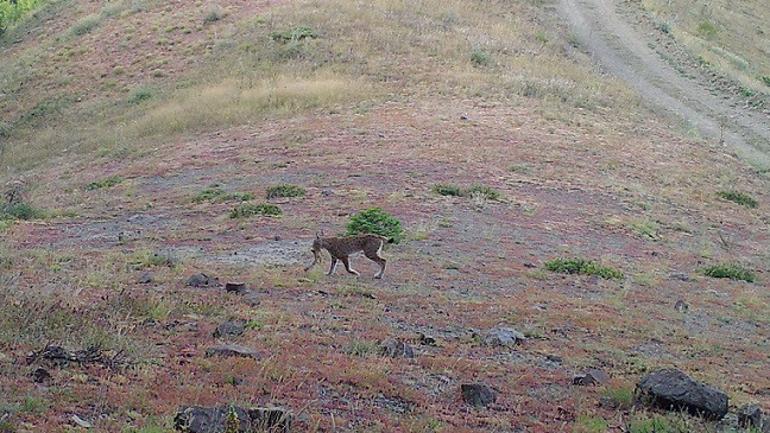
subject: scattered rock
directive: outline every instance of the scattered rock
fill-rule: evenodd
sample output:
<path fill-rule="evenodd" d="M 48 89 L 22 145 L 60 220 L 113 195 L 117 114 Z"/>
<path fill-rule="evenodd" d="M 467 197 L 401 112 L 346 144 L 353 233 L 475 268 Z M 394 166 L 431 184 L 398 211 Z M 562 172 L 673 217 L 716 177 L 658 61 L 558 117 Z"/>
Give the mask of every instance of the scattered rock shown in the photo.
<path fill-rule="evenodd" d="M 333 195 L 334 195 L 333 191 L 329 189 L 325 189 L 321 191 L 321 195 L 324 197 L 329 197 Z"/>
<path fill-rule="evenodd" d="M 520 332 L 512 328 L 504 327 L 498 327 L 489 331 L 484 339 L 484 344 L 490 346 L 496 346 L 511 347 L 526 340 L 526 337 Z"/>
<path fill-rule="evenodd" d="M 393 358 L 414 358 L 414 352 L 411 346 L 406 343 L 402 341 L 391 338 L 384 341 L 380 344 L 380 351 L 382 355 L 387 356 Z"/>
<path fill-rule="evenodd" d="M 282 239 L 283 238 L 279 235 L 275 235 L 273 238 L 274 241 L 281 241 Z"/>
<path fill-rule="evenodd" d="M 488 386 L 481 383 L 474 383 L 472 384 L 461 384 L 461 390 L 462 396 L 465 403 L 475 407 L 486 407 L 496 401 L 497 393 Z"/>
<path fill-rule="evenodd" d="M 608 374 L 601 370 L 597 369 L 590 369 L 585 372 L 573 376 L 572 383 L 573 385 L 584 386 L 588 386 L 604 384 L 608 382 L 610 378 Z"/>
<path fill-rule="evenodd" d="M 231 337 L 236 337 L 242 335 L 245 331 L 246 321 L 238 319 L 240 320 L 233 320 L 224 322 L 217 327 L 213 334 L 214 338 Z"/>
<path fill-rule="evenodd" d="M 690 279 L 689 275 L 686 273 L 678 272 L 674 272 L 669 275 L 670 278 L 682 281 L 689 281 Z"/>
<path fill-rule="evenodd" d="M 427 335 L 421 332 L 419 334 L 419 338 L 420 344 L 425 345 L 432 346 L 436 346 L 437 341 L 436 340 L 433 336 Z"/>
<path fill-rule="evenodd" d="M 229 282 L 225 284 L 225 291 L 229 293 L 244 294 L 250 291 L 247 288 L 245 283 L 239 282 Z"/>
<path fill-rule="evenodd" d="M 563 358 L 559 356 L 550 354 L 545 356 L 547 361 L 555 363 L 560 364 L 563 362 Z"/>
<path fill-rule="evenodd" d="M 243 299 L 245 303 L 252 307 L 254 307 L 258 306 L 261 302 L 260 296 L 259 293 L 253 291 L 249 291 L 244 295 Z"/>
<path fill-rule="evenodd" d="M 756 404 L 752 404 L 741 407 L 738 413 L 738 421 L 739 425 L 743 428 L 756 428 L 758 429 L 762 427 L 762 411 L 760 407 Z"/>
<path fill-rule="evenodd" d="M 204 273 L 198 273 L 190 276 L 186 282 L 186 285 L 190 287 L 196 287 L 200 288 L 207 287 L 215 287 L 219 286 L 219 281 L 217 278 L 211 277 Z"/>
<path fill-rule="evenodd" d="M 259 354 L 255 351 L 247 347 L 236 345 L 217 345 L 206 350 L 206 356 L 209 357 L 217 356 L 226 357 L 247 357 L 257 359 L 259 359 Z"/>
<path fill-rule="evenodd" d="M 77 425 L 84 428 L 89 429 L 93 427 L 93 424 L 85 420 L 84 420 L 74 413 L 71 418 L 71 421 Z"/>
<path fill-rule="evenodd" d="M 31 364 L 40 359 L 47 361 L 59 367 L 63 367 L 72 362 L 80 364 L 100 364 L 109 368 L 113 368 L 125 361 L 122 352 L 111 354 L 103 351 L 97 347 L 90 347 L 85 349 L 72 351 L 66 349 L 60 346 L 52 345 L 48 345 L 39 351 L 29 353 L 27 356 L 27 363 Z"/>
<path fill-rule="evenodd" d="M 153 278 L 153 274 L 150 272 L 143 272 L 139 277 L 137 281 L 140 284 L 149 284 L 153 283 L 154 279 Z"/>
<path fill-rule="evenodd" d="M 217 407 L 203 407 L 191 406 L 189 407 L 180 407 L 174 419 L 174 424 L 177 431 L 189 433 L 216 433 L 225 431 L 228 415 L 231 409 L 227 406 Z M 292 415 L 286 410 L 279 408 L 253 408 L 231 407 L 238 419 L 240 427 L 238 431 L 243 433 L 254 432 L 289 433 L 291 427 Z"/>
<path fill-rule="evenodd" d="M 680 299 L 676 302 L 674 307 L 677 311 L 681 313 L 685 313 L 689 310 L 689 305 L 687 303 Z"/>
<path fill-rule="evenodd" d="M 684 373 L 676 369 L 662 369 L 651 373 L 644 377 L 637 386 L 638 399 L 647 404 L 667 410 L 677 410 L 684 409 L 691 413 L 711 419 L 721 419 L 728 411 L 728 398 L 725 393 L 709 385 L 695 381 Z"/>
<path fill-rule="evenodd" d="M 51 380 L 51 376 L 50 374 L 46 369 L 42 368 L 36 368 L 31 375 L 32 378 L 35 383 L 43 383 L 47 382 Z"/>

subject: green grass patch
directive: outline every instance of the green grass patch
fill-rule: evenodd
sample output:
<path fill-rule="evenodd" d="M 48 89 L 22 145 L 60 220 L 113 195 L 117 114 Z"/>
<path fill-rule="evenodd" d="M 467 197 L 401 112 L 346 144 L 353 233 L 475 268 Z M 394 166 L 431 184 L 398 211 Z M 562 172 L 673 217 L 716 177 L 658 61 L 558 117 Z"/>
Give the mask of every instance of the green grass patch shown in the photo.
<path fill-rule="evenodd" d="M 754 208 L 758 207 L 759 202 L 748 194 L 732 190 L 729 191 L 721 191 L 717 192 L 717 196 L 723 199 L 739 204 L 748 208 Z"/>
<path fill-rule="evenodd" d="M 317 33 L 309 27 L 305 26 L 299 26 L 292 29 L 280 32 L 273 32 L 270 34 L 271 38 L 275 41 L 281 42 L 298 41 L 305 39 L 313 39 L 318 37 Z"/>
<path fill-rule="evenodd" d="M 148 87 L 138 87 L 130 92 L 128 99 L 128 103 L 133 104 L 139 104 L 145 101 L 152 99 L 154 95 L 154 93 L 152 89 Z"/>
<path fill-rule="evenodd" d="M 670 416 L 654 415 L 651 417 L 644 415 L 637 415 L 635 418 L 630 420 L 627 425 L 627 431 L 630 433 L 689 433 L 692 431 L 689 427 L 684 419 L 677 419 Z"/>
<path fill-rule="evenodd" d="M 576 420 L 572 432 L 575 433 L 604 433 L 609 427 L 607 421 L 600 417 L 587 415 L 580 415 Z"/>
<path fill-rule="evenodd" d="M 195 203 L 212 202 L 212 203 L 235 202 L 243 202 L 253 200 L 255 197 L 253 193 L 247 192 L 228 192 L 223 190 L 219 184 L 213 184 L 200 192 L 191 199 Z"/>
<path fill-rule="evenodd" d="M 638 235 L 645 238 L 652 240 L 656 240 L 660 239 L 658 232 L 659 228 L 659 224 L 655 221 L 646 219 L 642 220 L 636 220 L 632 221 L 629 225 L 632 231 Z"/>
<path fill-rule="evenodd" d="M 559 258 L 545 262 L 545 268 L 552 272 L 568 274 L 576 274 L 596 276 L 606 279 L 621 279 L 625 276 L 622 272 L 611 267 L 605 266 L 593 261 L 587 260 L 580 258 L 570 258 L 566 259 Z"/>
<path fill-rule="evenodd" d="M 380 208 L 371 208 L 353 215 L 350 220 L 347 226 L 347 235 L 366 234 L 368 233 L 381 235 L 393 240 L 394 243 L 398 243 L 403 239 L 404 233 L 400 221 Z"/>
<path fill-rule="evenodd" d="M 458 197 L 463 196 L 463 190 L 459 187 L 454 185 L 448 184 L 435 184 L 432 189 L 434 193 L 444 196 L 453 196 Z"/>
<path fill-rule="evenodd" d="M 615 385 L 607 388 L 602 392 L 602 396 L 614 409 L 626 410 L 632 408 L 635 401 L 634 388 L 627 385 Z"/>
<path fill-rule="evenodd" d="M 256 216 L 278 216 L 282 214 L 282 210 L 276 205 L 264 203 L 256 204 L 247 203 L 235 207 L 230 213 L 230 218 L 236 219 L 237 218 L 246 218 Z"/>
<path fill-rule="evenodd" d="M 288 184 L 282 184 L 269 187 L 266 192 L 266 199 L 280 198 L 303 197 L 306 193 L 305 189 L 299 186 Z"/>
<path fill-rule="evenodd" d="M 351 355 L 364 357 L 369 355 L 375 353 L 377 349 L 377 344 L 373 342 L 369 341 L 357 340 L 353 340 L 347 348 L 345 352 Z"/>
<path fill-rule="evenodd" d="M 770 76 L 761 76 L 760 79 L 766 86 L 770 87 Z"/>
<path fill-rule="evenodd" d="M 718 32 L 718 28 L 714 24 L 707 20 L 704 20 L 698 24 L 696 29 L 696 33 L 703 38 L 707 39 L 711 39 L 715 37 Z"/>
<path fill-rule="evenodd" d="M 738 264 L 718 264 L 707 267 L 703 271 L 704 275 L 714 278 L 726 278 L 734 280 L 740 280 L 752 283 L 756 281 L 756 276 L 754 272 Z"/>
<path fill-rule="evenodd" d="M 123 182 L 124 179 L 121 177 L 116 175 L 112 176 L 96 181 L 92 182 L 86 185 L 85 189 L 88 191 L 92 191 L 94 190 L 110 188 L 119 184 Z"/>

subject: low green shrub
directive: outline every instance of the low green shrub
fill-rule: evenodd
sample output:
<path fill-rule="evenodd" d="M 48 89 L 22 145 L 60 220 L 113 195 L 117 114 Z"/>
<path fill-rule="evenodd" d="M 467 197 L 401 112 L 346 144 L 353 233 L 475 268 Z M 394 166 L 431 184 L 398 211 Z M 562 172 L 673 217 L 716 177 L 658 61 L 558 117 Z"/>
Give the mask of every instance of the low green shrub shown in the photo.
<path fill-rule="evenodd" d="M 729 191 L 720 191 L 716 194 L 721 198 L 739 204 L 748 208 L 754 208 L 758 207 L 758 201 L 749 195 L 738 191 L 731 190 Z"/>
<path fill-rule="evenodd" d="M 577 274 L 597 276 L 606 279 L 621 279 L 625 276 L 622 272 L 611 267 L 605 266 L 593 261 L 587 260 L 580 258 L 559 258 L 545 262 L 545 268 L 552 272 L 570 274 Z"/>
<path fill-rule="evenodd" d="M 399 243 L 403 239 L 404 233 L 400 221 L 388 213 L 379 208 L 372 208 L 360 212 L 352 216 L 347 226 L 347 235 L 365 234 L 369 233 L 384 236 L 390 239 L 395 243 Z"/>
<path fill-rule="evenodd" d="M 112 176 L 96 181 L 92 182 L 86 185 L 85 189 L 88 191 L 98 190 L 99 189 L 110 188 L 119 184 L 123 182 L 124 179 L 121 177 L 116 175 Z"/>
<path fill-rule="evenodd" d="M 287 184 L 282 184 L 269 187 L 266 192 L 266 199 L 279 198 L 302 197 L 307 192 L 301 187 L 295 185 Z"/>
<path fill-rule="evenodd" d="M 230 218 L 236 219 L 237 218 L 246 218 L 254 216 L 278 216 L 282 214 L 282 210 L 276 205 L 264 203 L 260 204 L 255 204 L 248 203 L 235 207 L 230 213 Z"/>
<path fill-rule="evenodd" d="M 740 280 L 752 283 L 756 281 L 756 276 L 754 272 L 738 264 L 718 264 L 707 267 L 703 271 L 705 275 L 714 278 L 728 278 L 734 280 Z"/>

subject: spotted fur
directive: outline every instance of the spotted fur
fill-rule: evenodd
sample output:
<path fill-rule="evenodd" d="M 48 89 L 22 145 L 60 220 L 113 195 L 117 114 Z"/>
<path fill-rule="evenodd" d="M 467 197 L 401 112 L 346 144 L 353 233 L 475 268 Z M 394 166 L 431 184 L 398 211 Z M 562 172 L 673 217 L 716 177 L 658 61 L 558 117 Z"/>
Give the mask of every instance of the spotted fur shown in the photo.
<path fill-rule="evenodd" d="M 375 274 L 374 278 L 379 279 L 383 276 L 386 266 L 386 260 L 380 255 L 383 247 L 386 242 L 390 242 L 388 238 L 373 234 L 369 234 L 341 237 L 323 237 L 319 234 L 317 234 L 312 246 L 311 250 L 314 256 L 314 260 L 312 264 L 305 269 L 306 271 L 313 267 L 319 260 L 320 253 L 324 249 L 328 251 L 331 257 L 331 264 L 327 275 L 331 275 L 335 272 L 338 262 L 342 262 L 348 272 L 355 275 L 360 275 L 350 265 L 350 255 L 362 251 L 366 257 L 380 265 L 380 270 Z"/>

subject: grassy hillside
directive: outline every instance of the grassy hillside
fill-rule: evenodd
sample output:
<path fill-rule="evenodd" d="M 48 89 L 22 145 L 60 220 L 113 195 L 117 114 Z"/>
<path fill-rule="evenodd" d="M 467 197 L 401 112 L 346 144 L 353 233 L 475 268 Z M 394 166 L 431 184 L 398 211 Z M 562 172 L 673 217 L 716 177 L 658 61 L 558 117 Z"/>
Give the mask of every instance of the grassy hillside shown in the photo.
<path fill-rule="evenodd" d="M 219 2 L 52 0 L 10 28 L 0 40 L 3 196 L 0 211 L 0 432 L 169 432 L 179 405 L 281 405 L 296 414 L 296 432 L 488 432 L 717 431 L 717 424 L 679 413 L 659 413 L 632 405 L 634 385 L 645 372 L 672 365 L 729 393 L 732 410 L 749 402 L 770 406 L 768 265 L 770 182 L 715 144 L 690 137 L 688 131 L 649 111 L 621 84 L 597 73 L 545 1 L 420 0 L 224 1 Z M 377 267 L 358 255 L 352 264 L 363 276 L 323 275 L 329 260 L 305 273 L 315 232 L 343 233 L 355 213 L 378 207 L 400 221 L 404 240 L 385 249 L 389 267 L 383 280 L 370 279 Z M 492 408 L 472 409 L 461 400 L 460 385 L 484 382 L 500 393 Z M 486 333 L 498 326 L 514 327 L 528 338 L 515 348 L 484 345 Z M 90 353 L 89 362 L 53 364 L 41 358 L 48 343 Z M 572 375 L 588 368 L 602 368 L 612 379 L 599 387 L 572 386 Z M 379 344 L 391 337 L 414 346 L 415 359 L 382 357 Z M 213 345 L 227 342 L 249 347 L 258 359 L 207 356 Z M 243 324 L 243 335 L 215 336 L 215 329 L 229 319 Z M 190 287 L 187 278 L 200 271 L 220 280 L 211 287 Z M 224 282 L 245 282 L 251 294 L 226 293 Z M 93 425 L 83 429 L 72 415 Z"/>
<path fill-rule="evenodd" d="M 678 41 L 684 44 L 695 56 L 753 91 L 770 93 L 770 28 L 767 24 L 770 20 L 770 9 L 763 0 L 718 1 L 643 0 L 642 5 L 657 16 L 661 24 L 666 26 Z"/>

